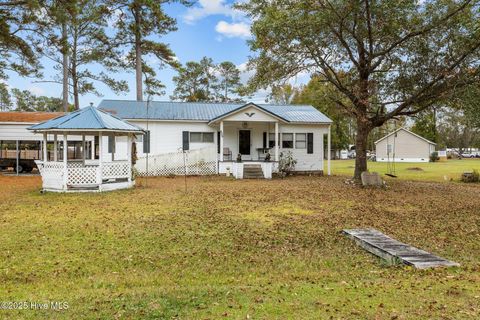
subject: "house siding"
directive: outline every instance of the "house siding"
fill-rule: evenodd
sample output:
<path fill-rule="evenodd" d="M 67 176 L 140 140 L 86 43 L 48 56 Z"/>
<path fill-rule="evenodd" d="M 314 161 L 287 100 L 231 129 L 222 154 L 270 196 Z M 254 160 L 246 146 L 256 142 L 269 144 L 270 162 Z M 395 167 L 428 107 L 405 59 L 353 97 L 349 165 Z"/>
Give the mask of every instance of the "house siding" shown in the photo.
<path fill-rule="evenodd" d="M 210 146 L 217 146 L 217 133 L 219 129 L 218 125 L 214 126 L 209 126 L 206 122 L 156 121 L 150 121 L 148 125 L 151 137 L 151 154 L 158 154 L 174 152 L 181 150 L 182 144 L 182 131 L 199 132 L 214 132 L 214 143 L 190 143 L 190 150 L 198 149 Z M 323 136 L 328 133 L 328 125 L 288 124 L 279 124 L 279 133 L 313 133 L 313 140 L 314 146 L 312 154 L 307 154 L 307 149 L 285 149 L 279 148 L 279 152 L 288 151 L 292 151 L 294 159 L 297 160 L 296 171 L 319 171 L 323 170 L 324 162 L 324 151 Z M 235 160 L 239 151 L 238 138 L 238 134 L 239 130 L 251 130 L 251 145 L 250 156 L 243 155 L 243 160 L 254 160 L 258 159 L 258 151 L 255 149 L 263 147 L 263 133 L 266 132 L 274 133 L 274 122 L 248 122 L 232 121 L 224 121 L 224 147 L 228 147 L 232 153 L 232 160 Z M 146 129 L 146 121 L 130 120 L 128 121 Z M 143 143 L 137 143 L 137 156 L 143 156 Z M 281 136 L 278 144 L 282 144 Z M 274 154 L 272 150 L 271 152 L 273 161 Z"/>
<path fill-rule="evenodd" d="M 382 162 L 388 161 L 387 146 L 388 144 L 395 145 L 395 161 L 402 162 L 428 162 L 430 155 L 435 149 L 434 145 L 404 130 L 399 130 L 396 137 L 392 135 L 380 141 L 376 145 L 376 155 L 377 161 Z M 392 162 L 392 154 L 390 154 L 390 159 Z"/>
<path fill-rule="evenodd" d="M 171 121 L 149 121 L 148 125 L 148 129 L 150 132 L 150 154 L 160 154 L 180 151 L 182 147 L 182 131 L 197 132 L 211 132 L 216 133 L 217 129 L 211 127 L 205 122 L 193 122 Z M 198 149 L 209 146 L 216 145 L 217 136 L 214 134 L 214 143 L 190 143 L 190 150 Z M 146 130 L 147 130 L 147 125 L 146 121 L 128 120 L 130 122 Z M 143 156 L 143 143 L 137 143 L 137 156 Z"/>
<path fill-rule="evenodd" d="M 294 149 L 286 149 L 280 148 L 280 151 L 292 151 L 293 157 L 297 162 L 295 169 L 297 171 L 319 171 L 324 170 L 324 135 L 328 134 L 328 125 L 282 125 L 279 131 L 282 133 L 313 133 L 313 154 L 307 154 L 307 148 L 303 149 L 299 149 L 295 148 L 295 136 L 294 139 Z M 282 144 L 280 139 L 280 141 L 280 147 Z"/>

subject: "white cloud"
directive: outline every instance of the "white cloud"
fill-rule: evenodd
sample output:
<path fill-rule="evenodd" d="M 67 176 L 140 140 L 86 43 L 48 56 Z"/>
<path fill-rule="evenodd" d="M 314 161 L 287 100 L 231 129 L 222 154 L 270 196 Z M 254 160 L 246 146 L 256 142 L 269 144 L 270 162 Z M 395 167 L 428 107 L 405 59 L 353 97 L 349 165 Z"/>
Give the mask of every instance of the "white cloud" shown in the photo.
<path fill-rule="evenodd" d="M 236 22 L 230 23 L 229 23 L 223 20 L 218 22 L 215 28 L 216 31 L 222 35 L 229 38 L 237 37 L 244 38 L 249 38 L 251 35 L 250 29 L 250 25 L 246 23 L 242 22 L 234 23 Z"/>
<path fill-rule="evenodd" d="M 189 24 L 193 24 L 196 21 L 211 15 L 222 15 L 234 17 L 239 13 L 230 6 L 225 3 L 225 0 L 199 0 L 198 2 L 199 6 L 192 7 L 188 9 L 186 13 L 183 17 L 184 21 Z"/>
<path fill-rule="evenodd" d="M 39 96 L 44 94 L 46 92 L 43 89 L 37 86 L 30 86 L 28 89 L 29 91 L 35 95 L 38 95 Z"/>

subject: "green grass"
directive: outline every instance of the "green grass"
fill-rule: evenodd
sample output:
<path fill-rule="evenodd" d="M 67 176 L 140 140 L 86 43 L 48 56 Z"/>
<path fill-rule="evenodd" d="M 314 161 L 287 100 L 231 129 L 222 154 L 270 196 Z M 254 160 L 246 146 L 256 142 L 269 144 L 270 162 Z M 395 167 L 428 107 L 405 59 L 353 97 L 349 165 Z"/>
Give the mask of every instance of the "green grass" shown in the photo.
<path fill-rule="evenodd" d="M 338 319 L 478 319 L 480 315 L 480 264 L 478 258 L 480 254 L 480 185 L 392 181 L 388 189 L 365 189 L 343 184 L 344 177 L 299 177 L 267 181 L 237 181 L 220 177 L 188 178 L 188 193 L 184 193 L 183 178 L 149 179 L 147 188 L 141 186 L 131 190 L 99 194 L 39 194 L 40 179 L 36 177 L 0 177 L 2 200 L 0 207 L 0 301 L 68 301 L 69 308 L 63 311 L 41 310 L 0 310 L 0 319 Z M 396 238 L 461 263 L 460 268 L 420 271 L 405 267 L 389 267 L 340 234 L 342 228 L 374 227 Z"/>
<path fill-rule="evenodd" d="M 462 173 L 467 171 L 471 171 L 474 169 L 480 171 L 480 159 L 464 159 L 460 160 L 453 160 L 423 163 L 395 163 L 395 172 L 399 179 L 407 180 L 428 181 L 434 181 L 438 182 L 443 181 L 459 181 Z M 353 176 L 354 166 L 354 160 L 332 160 L 332 173 L 338 175 L 348 175 Z M 383 175 L 389 172 L 388 169 L 388 164 L 384 162 L 374 162 L 368 161 L 368 168 L 370 172 L 377 172 Z"/>

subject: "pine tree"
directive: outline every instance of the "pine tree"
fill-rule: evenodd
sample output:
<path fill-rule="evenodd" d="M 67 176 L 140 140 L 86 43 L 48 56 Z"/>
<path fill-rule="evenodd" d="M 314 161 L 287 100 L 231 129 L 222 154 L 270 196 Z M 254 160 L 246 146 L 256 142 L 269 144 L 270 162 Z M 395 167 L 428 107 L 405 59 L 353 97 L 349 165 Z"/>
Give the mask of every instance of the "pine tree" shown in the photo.
<path fill-rule="evenodd" d="M 39 1 L 32 0 L 30 1 L 0 1 L 0 78 L 4 79 L 8 78 L 6 71 L 15 72 L 22 76 L 40 76 L 40 67 L 38 56 L 33 48 L 38 44 L 33 36 L 37 31 L 38 14 L 40 10 Z"/>
<path fill-rule="evenodd" d="M 110 75 L 114 70 L 108 62 L 115 55 L 112 51 L 113 41 L 106 33 L 110 11 L 104 2 L 91 0 L 77 0 L 73 1 L 52 1 L 48 7 L 48 21 L 44 24 L 45 33 L 45 45 L 39 50 L 42 55 L 57 63 L 55 69 L 60 72 L 50 82 L 60 83 L 67 87 L 69 92 L 73 96 L 75 109 L 80 107 L 79 95 L 89 93 L 100 94 L 96 87 L 96 83 L 103 83 L 115 92 L 120 92 L 128 90 L 126 81 L 116 79 Z M 92 64 L 103 65 L 108 72 L 102 71 L 95 73 L 90 69 Z M 64 92 L 63 105 L 64 109 L 66 101 Z"/>
<path fill-rule="evenodd" d="M 116 65 L 117 68 L 135 70 L 136 80 L 136 97 L 138 101 L 142 101 L 144 94 L 151 95 L 159 95 L 163 94 L 164 85 L 156 77 L 156 71 L 152 66 L 145 63 L 145 57 L 155 58 L 159 63 L 160 68 L 167 66 L 177 68 L 178 64 L 175 56 L 167 44 L 151 40 L 150 35 L 161 36 L 176 30 L 176 21 L 163 11 L 162 5 L 169 3 L 178 2 L 189 5 L 189 1 L 162 0 L 155 1 L 147 0 L 110 0 L 108 5 L 111 12 L 115 19 L 114 25 L 117 31 L 115 38 L 118 48 L 116 51 L 116 59 L 111 60 L 112 65 Z M 143 90 L 143 83 L 148 87 L 146 91 Z"/>

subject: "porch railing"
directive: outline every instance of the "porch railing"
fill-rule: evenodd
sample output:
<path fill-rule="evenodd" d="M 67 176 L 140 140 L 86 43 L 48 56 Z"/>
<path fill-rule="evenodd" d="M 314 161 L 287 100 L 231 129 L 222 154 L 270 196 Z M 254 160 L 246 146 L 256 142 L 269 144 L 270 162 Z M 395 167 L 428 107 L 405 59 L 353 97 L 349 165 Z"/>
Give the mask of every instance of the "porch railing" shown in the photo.
<path fill-rule="evenodd" d="M 147 156 L 138 157 L 135 167 L 139 175 L 144 176 L 155 176 L 178 175 L 182 175 L 186 173 L 188 175 L 209 175 L 217 173 L 217 152 L 216 147 L 208 147 L 204 148 L 186 151 L 185 155 L 181 150 L 174 152 L 152 155 L 154 154 L 148 155 L 148 170 L 147 167 Z"/>
<path fill-rule="evenodd" d="M 89 161 L 83 166 L 83 162 L 75 161 L 71 161 L 67 162 L 67 167 L 65 171 L 64 162 L 56 162 L 50 161 L 46 162 L 40 161 L 36 161 L 37 166 L 41 174 L 44 188 L 48 188 L 57 189 L 61 186 L 77 186 L 100 185 L 107 179 L 128 179 L 130 175 L 129 169 L 130 167 L 128 161 L 103 162 L 101 168 L 98 162 Z"/>

